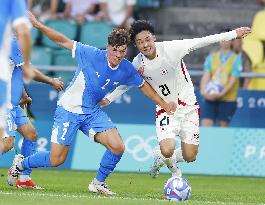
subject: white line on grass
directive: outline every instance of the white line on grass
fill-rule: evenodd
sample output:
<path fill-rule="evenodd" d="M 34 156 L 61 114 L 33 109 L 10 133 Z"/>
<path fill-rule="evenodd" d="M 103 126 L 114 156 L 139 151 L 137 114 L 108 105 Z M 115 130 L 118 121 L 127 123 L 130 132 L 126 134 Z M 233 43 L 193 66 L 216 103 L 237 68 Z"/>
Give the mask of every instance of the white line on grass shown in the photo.
<path fill-rule="evenodd" d="M 167 202 L 169 201 L 164 199 L 144 198 L 127 197 L 117 196 L 104 196 L 95 194 L 94 196 L 90 195 L 83 195 L 63 194 L 58 194 L 44 193 L 36 192 L 26 193 L 12 192 L 8 192 L 0 191 L 0 195 L 7 195 L 26 196 L 37 196 L 52 197 L 56 197 L 75 198 L 79 198 L 98 199 L 112 199 L 131 200 L 138 201 L 136 200 L 145 201 L 152 201 Z M 214 201 L 208 201 L 190 200 L 187 202 L 192 203 L 200 203 L 215 204 L 224 205 L 228 204 L 245 205 L 246 203 L 240 202 L 234 202 Z M 248 205 L 265 205 L 264 203 L 247 203 Z"/>

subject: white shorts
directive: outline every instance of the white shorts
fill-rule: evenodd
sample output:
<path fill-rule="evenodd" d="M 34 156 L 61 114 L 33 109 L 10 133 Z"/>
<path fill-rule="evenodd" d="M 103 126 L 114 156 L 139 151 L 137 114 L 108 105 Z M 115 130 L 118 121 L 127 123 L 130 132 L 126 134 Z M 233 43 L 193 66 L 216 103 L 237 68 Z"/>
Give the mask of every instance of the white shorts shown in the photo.
<path fill-rule="evenodd" d="M 168 115 L 161 107 L 157 106 L 156 109 L 156 130 L 158 142 L 159 142 L 165 139 L 171 138 L 175 139 L 177 135 L 178 136 L 180 137 L 181 142 L 183 142 L 187 144 L 191 144 L 198 145 L 199 143 L 199 111 L 200 111 L 198 106 L 194 106 L 194 109 L 190 109 L 190 107 L 187 109 L 184 107 L 180 109 L 176 109 L 178 110 L 173 114 L 175 115 Z"/>

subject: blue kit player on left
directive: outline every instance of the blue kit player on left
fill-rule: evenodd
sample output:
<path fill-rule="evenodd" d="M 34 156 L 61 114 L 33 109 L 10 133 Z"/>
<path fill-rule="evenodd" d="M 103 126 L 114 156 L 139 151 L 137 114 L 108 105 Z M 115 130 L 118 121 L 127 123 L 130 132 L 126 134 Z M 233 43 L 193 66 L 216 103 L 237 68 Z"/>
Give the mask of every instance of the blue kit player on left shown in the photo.
<path fill-rule="evenodd" d="M 26 10 L 26 5 L 25 0 L 1 0 L 0 7 L 0 60 L 1 64 L 0 77 L 0 156 L 2 153 L 2 142 L 1 138 L 3 134 L 5 118 L 6 106 L 9 100 L 9 96 L 8 87 L 10 83 L 10 78 L 9 63 L 8 61 L 10 53 L 10 45 L 12 33 L 12 28 L 16 34 L 19 38 L 19 41 L 24 61 L 23 69 L 25 77 L 29 79 L 33 78 L 33 71 L 32 67 L 29 62 L 30 61 L 31 47 L 31 43 L 30 30 L 31 26 L 28 20 Z"/>
<path fill-rule="evenodd" d="M 98 172 L 96 176 L 88 186 L 89 191 L 101 194 L 110 195 L 116 194 L 106 185 L 105 180 L 115 168 L 124 153 L 125 146 L 121 137 L 117 129 L 111 120 L 98 104 L 103 97 L 119 85 L 123 85 L 137 87 L 146 95 L 156 103 L 160 105 L 169 115 L 176 110 L 176 104 L 171 102 L 165 102 L 140 75 L 129 61 L 124 58 L 127 52 L 129 41 L 129 36 L 128 31 L 118 28 L 113 30 L 109 35 L 106 50 L 101 50 L 97 48 L 74 41 L 37 21 L 34 16 L 31 16 L 31 21 L 34 26 L 50 39 L 59 45 L 67 49 L 72 51 L 72 57 L 76 59 L 78 66 L 76 70 L 75 75 L 65 92 L 59 100 L 56 112 L 54 118 L 54 123 L 51 138 L 51 151 L 39 152 L 24 159 L 17 155 L 10 170 L 10 175 L 15 176 L 19 175 L 22 171 L 29 168 L 46 167 L 56 167 L 62 164 L 66 159 L 71 143 L 79 130 L 96 142 L 105 146 L 106 150 L 101 160 Z M 88 160 L 93 160 L 93 153 L 91 153 L 91 159 L 87 156 Z"/>
<path fill-rule="evenodd" d="M 35 153 L 37 136 L 37 133 L 29 119 L 20 105 L 22 98 L 24 102 L 31 101 L 26 97 L 24 91 L 24 97 L 23 94 L 24 87 L 23 82 L 22 69 L 21 67 L 24 63 L 17 39 L 14 36 L 11 43 L 10 69 L 12 74 L 11 81 L 11 103 L 8 107 L 6 115 L 6 126 L 2 141 L 3 142 L 2 151 L 4 153 L 10 150 L 14 146 L 14 142 L 15 132 L 17 131 L 24 137 L 21 149 L 21 153 L 25 156 L 29 156 Z M 24 170 L 19 179 L 11 177 L 12 178 L 8 177 L 7 181 L 9 185 L 14 185 L 18 188 L 22 188 L 41 189 L 31 180 L 30 176 L 32 169 Z M 41 73 L 36 69 L 34 69 L 35 73 L 34 81 L 35 80 L 46 83 L 52 85 L 57 91 L 61 91 L 65 85 L 57 78 L 53 79 Z"/>

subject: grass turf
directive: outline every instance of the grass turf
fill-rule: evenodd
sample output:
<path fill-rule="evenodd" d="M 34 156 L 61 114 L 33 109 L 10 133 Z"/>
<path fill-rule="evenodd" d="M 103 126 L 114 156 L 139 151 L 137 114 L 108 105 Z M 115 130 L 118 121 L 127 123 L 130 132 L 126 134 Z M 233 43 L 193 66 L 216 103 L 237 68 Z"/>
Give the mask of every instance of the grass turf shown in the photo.
<path fill-rule="evenodd" d="M 106 182 L 114 192 L 119 194 L 114 197 L 105 197 L 87 192 L 87 184 L 96 176 L 94 172 L 73 171 L 59 170 L 34 170 L 32 177 L 37 183 L 46 189 L 44 190 L 30 190 L 18 189 L 6 185 L 6 169 L 0 169 L 0 205 L 24 205 L 49 205 L 47 204 L 65 205 L 72 204 L 77 205 L 81 204 L 98 205 L 126 205 L 147 205 L 174 204 L 178 202 L 170 202 L 163 199 L 163 186 L 169 175 L 161 175 L 156 179 L 150 178 L 147 174 L 141 173 L 113 173 Z M 204 176 L 189 175 L 185 176 L 191 184 L 192 189 L 191 198 L 184 204 L 217 204 L 228 205 L 237 204 L 241 205 L 250 204 L 265 204 L 265 178 L 238 177 Z"/>

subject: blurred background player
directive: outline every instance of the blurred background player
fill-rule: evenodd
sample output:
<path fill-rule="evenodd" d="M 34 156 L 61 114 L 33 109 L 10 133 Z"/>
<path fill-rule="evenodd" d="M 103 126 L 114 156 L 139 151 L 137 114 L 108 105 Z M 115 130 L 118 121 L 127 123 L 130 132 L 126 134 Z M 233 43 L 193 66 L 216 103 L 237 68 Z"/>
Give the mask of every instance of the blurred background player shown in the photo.
<path fill-rule="evenodd" d="M 35 153 L 36 149 L 37 132 L 36 131 L 29 119 L 25 113 L 22 107 L 28 103 L 31 104 L 32 102 L 25 92 L 23 84 L 22 66 L 24 62 L 23 61 L 22 55 L 16 38 L 14 36 L 11 43 L 11 52 L 10 63 L 12 76 L 11 77 L 11 108 L 7 109 L 6 118 L 6 126 L 5 133 L 3 137 L 3 141 L 2 152 L 5 153 L 13 148 L 14 144 L 15 131 L 17 131 L 24 137 L 21 149 L 21 154 L 25 156 L 29 156 Z M 26 169 L 20 176 L 19 180 L 15 181 L 11 179 L 7 179 L 8 185 L 14 185 L 18 188 L 24 188 L 41 189 L 31 180 L 30 176 L 32 169 Z M 53 79 L 49 77 L 44 75 L 36 69 L 34 69 L 35 75 L 34 80 L 52 85 L 58 92 L 62 90 L 64 86 L 64 83 L 58 79 Z"/>
<path fill-rule="evenodd" d="M 71 144 L 78 130 L 80 130 L 86 135 L 107 148 L 106 152 L 102 158 L 96 178 L 92 180 L 88 187 L 89 191 L 102 194 L 111 195 L 115 194 L 106 185 L 105 180 L 114 169 L 122 157 L 124 150 L 124 144 L 115 126 L 105 112 L 103 112 L 97 104 L 108 92 L 113 90 L 119 85 L 139 87 L 142 92 L 162 107 L 169 114 L 176 109 L 176 104 L 171 102 L 167 103 L 154 91 L 148 83 L 147 84 L 134 68 L 132 64 L 124 58 L 126 54 L 129 41 L 129 37 L 128 32 L 124 29 L 115 29 L 109 34 L 107 48 L 106 50 L 100 50 L 91 46 L 76 42 L 38 22 L 33 15 L 31 19 L 32 24 L 50 39 L 59 45 L 67 49 L 72 51 L 72 56 L 78 63 L 78 67 L 71 83 L 59 100 L 56 112 L 55 113 L 53 129 L 51 139 L 51 151 L 39 152 L 24 159 L 21 155 L 17 155 L 14 160 L 9 175 L 11 177 L 16 177 L 22 170 L 31 168 L 44 167 L 55 167 L 61 165 L 66 159 Z"/>
<path fill-rule="evenodd" d="M 8 91 L 8 84 L 10 80 L 9 61 L 8 62 L 10 51 L 10 44 L 12 33 L 11 29 L 13 28 L 19 38 L 19 41 L 24 60 L 23 68 L 25 77 L 29 79 L 33 78 L 33 72 L 32 68 L 30 64 L 31 44 L 30 31 L 30 24 L 27 18 L 26 13 L 26 8 L 25 1 L 21 0 L 2 0 L 0 6 L 0 59 L 1 64 L 0 81 L 0 156 L 3 148 L 1 137 L 2 138 L 4 126 L 6 105 L 7 101 Z"/>
<path fill-rule="evenodd" d="M 138 71 L 165 101 L 173 101 L 177 103 L 178 107 L 174 115 L 168 115 L 163 108 L 158 105 L 156 108 L 156 126 L 157 138 L 161 149 L 155 150 L 154 155 L 154 161 L 150 171 L 151 176 L 156 177 L 161 167 L 165 165 L 169 168 L 173 175 L 179 176 L 181 173 L 175 162 L 191 162 L 195 160 L 198 152 L 199 138 L 199 108 L 194 91 L 193 84 L 182 58 L 192 51 L 217 42 L 225 41 L 246 36 L 251 30 L 246 27 L 239 28 L 230 32 L 208 36 L 207 37 L 172 41 L 156 42 L 154 27 L 148 22 L 144 20 L 138 20 L 132 24 L 130 31 L 130 36 L 132 41 L 136 46 L 140 52 L 133 60 L 133 64 Z M 113 101 L 130 88 L 120 86 L 112 93 L 106 96 L 106 100 L 101 102 L 104 106 Z M 176 146 L 176 135 L 180 136 L 181 142 L 181 148 L 175 150 Z"/>
<path fill-rule="evenodd" d="M 136 3 L 136 0 L 99 0 L 101 9 L 104 15 L 105 19 L 111 21 L 115 26 L 123 28 L 129 29 L 133 21 L 133 8 Z"/>
<path fill-rule="evenodd" d="M 200 89 L 200 93 L 204 98 L 202 102 L 201 109 L 202 110 L 201 115 L 202 120 L 201 123 L 202 126 L 212 126 L 216 123 L 222 127 L 227 127 L 233 116 L 235 112 L 237 105 L 236 100 L 239 87 L 239 80 L 240 74 L 242 70 L 242 60 L 241 55 L 236 54 L 231 48 L 232 41 L 224 41 L 220 43 L 220 50 L 210 54 L 206 59 L 204 65 L 204 72 L 201 80 Z"/>

